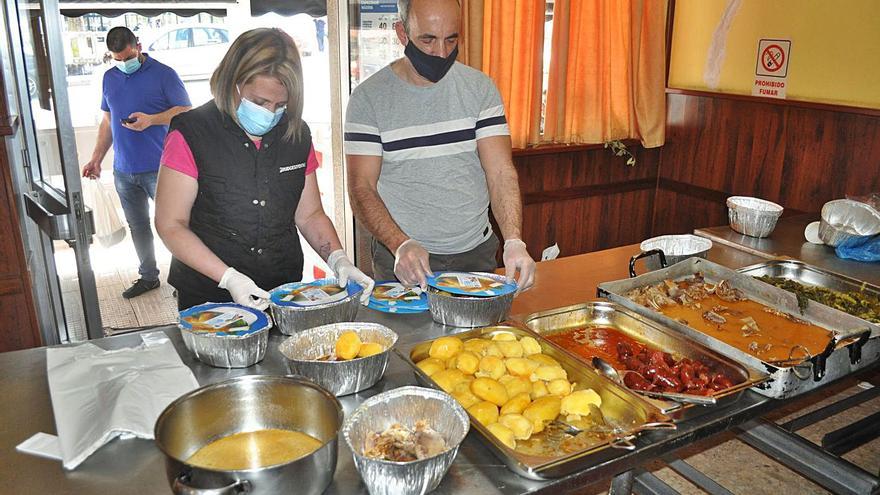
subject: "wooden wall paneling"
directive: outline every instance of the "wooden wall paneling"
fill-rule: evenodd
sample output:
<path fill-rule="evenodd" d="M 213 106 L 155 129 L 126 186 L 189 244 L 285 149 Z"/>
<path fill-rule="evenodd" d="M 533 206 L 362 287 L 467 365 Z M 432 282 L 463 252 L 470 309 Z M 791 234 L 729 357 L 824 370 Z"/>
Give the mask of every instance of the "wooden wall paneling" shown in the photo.
<path fill-rule="evenodd" d="M 859 195 L 880 191 L 880 117 L 838 112 L 791 108 L 788 113 L 788 132 L 785 138 L 788 144 L 782 168 L 784 180 L 780 192 L 781 204 L 805 211 L 819 211 L 825 202 L 851 195 Z"/>
<path fill-rule="evenodd" d="M 8 116 L 5 98 L 0 97 L 0 320 L 3 324 L 0 334 L 0 352 L 36 347 L 42 344 L 31 287 L 30 273 L 27 267 L 21 235 L 21 231 L 6 144 L 7 137 L 18 131 L 17 118 Z M 0 95 L 5 95 L 5 81 L 0 70 Z"/>
<path fill-rule="evenodd" d="M 32 317 L 32 312 L 25 309 L 32 303 L 28 292 L 20 291 L 16 293 L 0 296 L 0 315 L 2 315 L 4 329 L 0 334 L 0 352 L 31 348 L 41 345 L 41 338 L 28 330 L 35 327 L 35 322 Z"/>
<path fill-rule="evenodd" d="M 559 245 L 562 257 L 637 242 L 649 236 L 651 229 L 651 219 L 659 158 L 659 149 L 646 150 L 637 145 L 629 145 L 629 149 L 635 154 L 637 162 L 634 167 L 626 166 L 625 160 L 600 147 L 591 149 L 571 151 L 560 150 L 537 154 L 533 149 L 528 153 L 514 157 L 523 198 L 523 236 L 533 256 L 537 257 L 543 249 L 555 243 Z"/>
<path fill-rule="evenodd" d="M 668 95 L 667 104 L 670 109 L 667 119 L 667 142 L 661 152 L 660 178 L 735 194 L 759 192 L 763 197 L 780 187 L 782 169 L 773 165 L 781 162 L 784 155 L 784 107 L 771 107 L 756 103 L 679 95 Z"/>
<path fill-rule="evenodd" d="M 13 230 L 13 219 L 15 215 L 14 202 L 10 192 L 11 188 L 7 186 L 8 180 L 7 163 L 4 145 L 0 145 L 0 166 L 5 167 L 0 173 L 0 232 L 5 233 L 0 236 L 0 277 L 19 277 L 22 271 L 19 261 L 17 242 L 20 234 L 18 230 Z"/>
<path fill-rule="evenodd" d="M 657 190 L 654 203 L 655 207 L 653 226 L 651 236 L 691 233 L 695 228 L 722 225 L 728 222 L 726 205 L 722 202 L 693 196 L 666 189 L 661 186 Z"/>
<path fill-rule="evenodd" d="M 836 111 L 830 107 L 782 105 L 777 102 L 714 95 L 675 92 L 667 94 L 667 142 L 660 152 L 659 177 L 653 228 L 654 235 L 685 232 L 698 228 L 726 223 L 725 198 L 730 195 L 744 195 L 761 197 L 781 204 L 790 212 L 818 212 L 823 204 L 831 199 L 880 191 L 880 116 L 862 112 Z"/>
<path fill-rule="evenodd" d="M 569 256 L 638 242 L 650 236 L 654 189 L 642 190 L 616 194 L 609 194 L 556 202 L 547 202 L 528 205 L 524 207 L 524 228 L 531 254 L 537 257 L 544 248 L 554 244 L 558 244 L 561 256 Z"/>
<path fill-rule="evenodd" d="M 21 232 L 12 187 L 5 139 L 0 139 L 0 233 L 0 279 L 0 321 L 4 322 L 3 329 L 0 333 L 0 352 L 29 348 L 41 345 L 42 340 L 39 333 L 31 290 L 29 272 L 26 267 L 21 239 Z"/>

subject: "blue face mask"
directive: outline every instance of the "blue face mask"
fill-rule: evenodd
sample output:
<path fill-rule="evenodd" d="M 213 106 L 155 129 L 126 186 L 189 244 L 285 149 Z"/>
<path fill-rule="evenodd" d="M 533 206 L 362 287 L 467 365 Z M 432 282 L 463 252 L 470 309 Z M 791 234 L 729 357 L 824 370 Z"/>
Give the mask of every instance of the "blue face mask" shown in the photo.
<path fill-rule="evenodd" d="M 236 113 L 240 126 L 249 134 L 253 136 L 262 136 L 267 133 L 277 125 L 286 110 L 286 106 L 278 108 L 273 112 L 242 97 Z"/>
<path fill-rule="evenodd" d="M 128 60 L 122 61 L 114 61 L 114 65 L 121 71 L 126 74 L 129 75 L 137 71 L 142 65 L 139 59 L 139 55 Z"/>

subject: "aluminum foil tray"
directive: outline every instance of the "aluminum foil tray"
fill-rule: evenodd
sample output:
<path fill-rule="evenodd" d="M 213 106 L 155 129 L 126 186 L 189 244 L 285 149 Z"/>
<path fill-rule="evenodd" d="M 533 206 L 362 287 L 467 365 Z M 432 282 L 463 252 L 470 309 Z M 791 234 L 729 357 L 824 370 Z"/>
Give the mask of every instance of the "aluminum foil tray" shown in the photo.
<path fill-rule="evenodd" d="M 602 412 L 608 420 L 621 428 L 617 440 L 630 439 L 637 445 L 648 440 L 638 437 L 640 430 L 649 429 L 653 422 L 668 422 L 671 418 L 632 392 L 599 375 L 579 361 L 529 330 L 512 326 L 492 326 L 467 331 L 454 335 L 464 340 L 479 337 L 489 338 L 498 332 L 510 332 L 518 337 L 531 336 L 540 343 L 543 353 L 557 360 L 566 371 L 571 382 L 576 383 L 575 391 L 592 387 L 602 398 Z M 539 480 L 558 478 L 619 456 L 623 451 L 613 446 L 615 442 L 611 440 L 596 443 L 579 451 L 554 457 L 532 456 L 511 449 L 504 445 L 483 425 L 471 416 L 471 425 L 485 445 L 514 472 L 523 477 Z M 428 386 L 439 389 L 439 385 L 417 367 L 415 363 L 427 357 L 432 340 L 400 346 L 394 350 L 403 360 L 413 368 L 417 381 Z"/>
<path fill-rule="evenodd" d="M 758 198 L 739 196 L 727 198 L 729 225 L 735 231 L 752 237 L 763 238 L 769 236 L 775 228 L 778 219 L 783 211 L 783 207 L 775 203 Z"/>
<path fill-rule="evenodd" d="M 429 305 L 432 318 L 435 322 L 450 326 L 471 328 L 475 327 L 493 325 L 506 319 L 515 296 L 514 292 L 497 296 L 481 297 L 453 296 L 429 286 L 427 292 Z M 501 280 L 505 279 L 501 275 L 485 273 L 480 274 Z"/>
<path fill-rule="evenodd" d="M 714 370 L 722 372 L 734 382 L 736 386 L 714 393 L 718 405 L 736 401 L 743 391 L 768 379 L 767 373 L 738 363 L 698 343 L 689 340 L 680 334 L 619 305 L 608 302 L 592 302 L 548 310 L 526 316 L 523 321 L 532 331 L 546 336 L 576 328 L 589 327 L 603 327 L 615 329 L 639 342 L 671 354 L 678 358 L 686 358 L 706 364 Z M 659 399 L 644 398 L 677 421 L 690 418 L 705 412 L 707 408 Z M 561 350 L 590 366 L 582 357 L 561 349 Z"/>
<path fill-rule="evenodd" d="M 712 247 L 712 241 L 705 238 L 690 234 L 683 235 L 666 235 L 650 238 L 645 240 L 640 243 L 640 251 L 647 252 L 657 249 L 663 251 L 667 264 L 670 265 L 677 263 L 691 257 L 698 257 L 705 258 L 708 252 Z M 648 270 L 654 270 L 662 268 L 660 261 L 658 257 L 646 257 L 645 264 Z"/>
<path fill-rule="evenodd" d="M 299 332 L 283 341 L 279 346 L 279 351 L 287 360 L 291 372 L 307 377 L 337 396 L 352 394 L 371 387 L 381 379 L 386 369 L 390 351 L 396 343 L 398 338 L 397 334 L 385 326 L 376 323 L 356 322 L 345 322 L 326 325 Z M 317 361 L 321 357 L 333 354 L 336 341 L 340 335 L 348 330 L 357 332 L 362 342 L 374 342 L 382 344 L 386 349 L 381 353 L 371 356 L 343 361 Z"/>
<path fill-rule="evenodd" d="M 219 336 L 208 333 L 193 332 L 192 330 L 181 328 L 181 335 L 185 345 L 199 360 L 212 366 L 223 368 L 244 368 L 260 362 L 264 357 L 268 345 L 269 331 L 268 327 L 259 331 L 243 336 Z"/>
<path fill-rule="evenodd" d="M 271 313 L 277 327 L 284 335 L 293 335 L 297 332 L 318 326 L 331 323 L 350 321 L 354 319 L 357 313 L 363 288 L 356 284 L 348 283 L 349 295 L 342 300 L 322 305 L 308 306 L 283 306 L 270 302 Z"/>
<path fill-rule="evenodd" d="M 406 386 L 379 394 L 364 401 L 346 420 L 343 426 L 342 433 L 353 455 L 354 463 L 371 495 L 421 495 L 433 490 L 438 486 L 457 454 L 459 447 L 469 430 L 467 413 L 451 396 L 441 391 L 413 386 Z M 418 420 L 426 420 L 429 426 L 442 435 L 447 444 L 448 450 L 429 458 L 408 462 L 398 462 L 369 458 L 363 455 L 364 445 L 368 436 L 373 432 L 380 433 L 393 424 L 399 423 L 412 428 Z"/>
<path fill-rule="evenodd" d="M 598 294 L 645 317 L 660 323 L 705 346 L 746 366 L 767 371 L 770 375 L 770 379 L 755 386 L 754 390 L 763 395 L 775 398 L 786 398 L 795 396 L 823 385 L 872 363 L 871 356 L 862 353 L 872 329 L 863 320 L 821 305 L 811 305 L 800 315 L 795 295 L 791 293 L 707 260 L 692 258 L 670 267 L 641 275 L 634 278 L 598 284 Z M 731 286 L 742 291 L 751 299 L 774 309 L 792 314 L 832 332 L 832 340 L 825 351 L 797 365 L 789 367 L 777 367 L 722 341 L 665 316 L 661 313 L 640 305 L 623 295 L 636 288 L 659 283 L 666 279 L 676 280 L 694 275 L 699 272 L 709 281 L 728 280 Z"/>
<path fill-rule="evenodd" d="M 821 211 L 821 218 L 818 235 L 824 244 L 835 247 L 848 242 L 860 240 L 880 233 L 880 212 L 867 204 L 852 200 L 844 199 L 830 201 L 824 205 Z"/>

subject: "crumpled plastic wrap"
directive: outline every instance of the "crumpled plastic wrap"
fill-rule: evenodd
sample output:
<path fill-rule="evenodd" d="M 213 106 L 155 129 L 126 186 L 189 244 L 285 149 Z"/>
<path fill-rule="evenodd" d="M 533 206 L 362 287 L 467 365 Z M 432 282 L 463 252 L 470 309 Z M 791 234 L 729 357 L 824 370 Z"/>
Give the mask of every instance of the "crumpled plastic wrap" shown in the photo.
<path fill-rule="evenodd" d="M 137 347 L 108 351 L 89 343 L 47 349 L 47 372 L 50 392 L 64 469 L 74 469 L 99 448 L 118 436 L 152 439 L 155 421 L 166 406 L 180 396 L 198 387 L 198 382 L 190 369 L 184 365 L 170 340 L 162 332 L 142 335 L 143 343 Z"/>

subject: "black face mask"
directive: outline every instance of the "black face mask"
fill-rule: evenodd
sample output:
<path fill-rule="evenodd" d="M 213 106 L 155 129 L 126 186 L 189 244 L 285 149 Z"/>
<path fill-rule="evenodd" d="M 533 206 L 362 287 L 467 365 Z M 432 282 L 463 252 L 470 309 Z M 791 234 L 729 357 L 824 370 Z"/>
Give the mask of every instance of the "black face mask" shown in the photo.
<path fill-rule="evenodd" d="M 426 79 L 434 83 L 443 78 L 455 62 L 458 54 L 458 46 L 445 58 L 427 54 L 416 48 L 411 40 L 406 46 L 404 54 L 410 61 L 417 72 Z"/>

